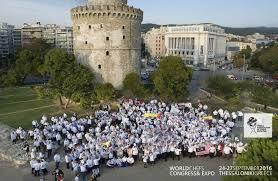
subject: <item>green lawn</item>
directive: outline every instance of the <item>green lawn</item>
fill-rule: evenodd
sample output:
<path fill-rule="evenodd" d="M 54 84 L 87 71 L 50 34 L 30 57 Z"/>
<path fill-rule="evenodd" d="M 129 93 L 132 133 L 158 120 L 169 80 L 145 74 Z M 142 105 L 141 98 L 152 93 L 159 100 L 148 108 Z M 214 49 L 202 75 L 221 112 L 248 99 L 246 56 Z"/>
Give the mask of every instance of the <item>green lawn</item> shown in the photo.
<path fill-rule="evenodd" d="M 74 112 L 81 113 L 83 110 L 77 108 L 73 108 L 66 111 L 64 110 L 51 99 L 38 99 L 36 95 L 33 90 L 29 87 L 19 87 L 15 88 L 0 89 L 0 123 L 8 125 L 15 128 L 20 126 L 24 128 L 30 128 L 32 120 L 37 120 L 39 121 L 43 114 L 48 116 L 62 114 L 64 111 L 70 113 Z"/>

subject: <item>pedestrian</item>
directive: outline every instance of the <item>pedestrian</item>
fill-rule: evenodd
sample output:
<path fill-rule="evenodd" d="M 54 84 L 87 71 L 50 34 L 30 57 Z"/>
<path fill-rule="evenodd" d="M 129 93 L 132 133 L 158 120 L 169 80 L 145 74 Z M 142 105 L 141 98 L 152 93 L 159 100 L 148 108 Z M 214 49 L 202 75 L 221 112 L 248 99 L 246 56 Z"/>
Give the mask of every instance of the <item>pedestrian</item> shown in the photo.
<path fill-rule="evenodd" d="M 58 154 L 57 152 L 54 156 L 55 165 L 56 167 L 54 168 L 58 169 L 60 165 L 61 159 L 59 152 Z"/>

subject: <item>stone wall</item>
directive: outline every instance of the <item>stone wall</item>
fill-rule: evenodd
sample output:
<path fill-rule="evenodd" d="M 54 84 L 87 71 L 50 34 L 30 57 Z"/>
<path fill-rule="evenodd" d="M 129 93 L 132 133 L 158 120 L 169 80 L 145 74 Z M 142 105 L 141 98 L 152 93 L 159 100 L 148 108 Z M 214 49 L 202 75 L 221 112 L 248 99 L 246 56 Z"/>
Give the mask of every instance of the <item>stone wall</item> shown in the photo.
<path fill-rule="evenodd" d="M 143 17 L 143 12 L 139 9 L 133 8 L 126 5 L 103 5 L 95 6 L 97 5 L 89 6 L 83 6 L 71 9 L 71 13 L 73 22 L 74 48 L 74 52 L 78 61 L 83 64 L 88 66 L 96 75 L 96 80 L 100 82 L 108 82 L 113 84 L 113 86 L 119 89 L 122 88 L 122 84 L 123 80 L 128 73 L 135 72 L 139 73 L 140 66 L 141 44 L 141 24 Z"/>

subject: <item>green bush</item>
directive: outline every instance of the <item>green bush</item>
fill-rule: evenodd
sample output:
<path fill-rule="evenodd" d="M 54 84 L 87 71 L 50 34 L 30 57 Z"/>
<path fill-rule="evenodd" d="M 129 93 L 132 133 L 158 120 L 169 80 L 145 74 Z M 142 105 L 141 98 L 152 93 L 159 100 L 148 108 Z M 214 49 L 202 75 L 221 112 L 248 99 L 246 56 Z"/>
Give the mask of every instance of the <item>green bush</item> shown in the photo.
<path fill-rule="evenodd" d="M 148 90 L 144 87 L 144 85 L 140 79 L 140 77 L 135 73 L 131 73 L 127 75 L 123 82 L 124 88 L 125 90 L 129 91 L 135 96 L 139 98 L 146 98 L 147 94 L 148 94 Z"/>
<path fill-rule="evenodd" d="M 187 87 L 189 84 L 192 78 L 192 69 L 185 66 L 185 65 L 183 61 L 180 57 L 171 56 L 167 56 L 169 57 L 164 57 L 161 61 L 159 67 L 154 73 L 152 76 L 152 82 L 153 82 L 156 93 L 158 93 L 159 97 L 165 101 L 182 101 L 186 99 L 188 95 L 188 92 Z"/>
<path fill-rule="evenodd" d="M 207 84 L 208 88 L 213 89 L 217 95 L 219 95 L 223 96 L 228 99 L 233 97 L 236 96 L 239 91 L 239 90 L 235 83 L 234 83 L 230 80 L 223 76 L 216 76 L 208 79 Z"/>
<path fill-rule="evenodd" d="M 101 84 L 97 85 L 93 92 L 92 97 L 93 101 L 97 103 L 101 102 L 102 101 L 111 101 L 115 99 L 116 97 L 116 91 L 112 84 L 108 83 L 104 84 Z"/>

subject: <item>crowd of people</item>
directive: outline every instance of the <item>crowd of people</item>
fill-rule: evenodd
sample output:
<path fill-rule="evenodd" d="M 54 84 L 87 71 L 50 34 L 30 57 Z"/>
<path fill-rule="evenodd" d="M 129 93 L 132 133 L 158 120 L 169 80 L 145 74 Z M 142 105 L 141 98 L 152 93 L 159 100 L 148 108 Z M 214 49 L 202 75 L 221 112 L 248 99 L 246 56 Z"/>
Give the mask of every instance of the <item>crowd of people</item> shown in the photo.
<path fill-rule="evenodd" d="M 142 161 L 145 167 L 155 164 L 157 160 L 179 159 L 182 157 L 210 156 L 212 158 L 218 156 L 230 157 L 234 154 L 240 154 L 247 150 L 245 145 L 236 136 L 233 140 L 232 131 L 236 122 L 242 121 L 243 117 L 242 112 L 235 112 L 231 113 L 221 109 L 214 111 L 210 117 L 208 111 L 208 106 L 200 103 L 197 107 L 193 107 L 191 103 L 168 104 L 154 100 L 147 103 L 136 100 L 124 99 L 119 104 L 119 111 L 110 113 L 109 106 L 102 107 L 100 111 L 96 111 L 94 116 L 78 117 L 75 114 L 69 118 L 66 113 L 59 117 L 52 117 L 49 119 L 44 115 L 40 121 L 33 121 L 32 124 L 33 129 L 26 131 L 20 128 L 11 132 L 11 140 L 16 143 L 19 140 L 32 139 L 32 145 L 26 144 L 25 151 L 29 154 L 31 159 L 30 163 L 33 175 L 48 174 L 48 161 L 53 159 L 56 164 L 55 178 L 58 180 L 60 164 L 61 162 L 65 163 L 67 169 L 71 169 L 76 174 L 76 180 L 84 180 L 89 175 L 95 178 L 100 175 L 99 167 L 104 164 L 109 168 L 118 167 L 125 167 L 133 165 L 135 162 Z M 58 148 L 63 148 L 63 151 L 56 151 Z"/>

